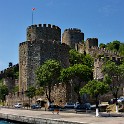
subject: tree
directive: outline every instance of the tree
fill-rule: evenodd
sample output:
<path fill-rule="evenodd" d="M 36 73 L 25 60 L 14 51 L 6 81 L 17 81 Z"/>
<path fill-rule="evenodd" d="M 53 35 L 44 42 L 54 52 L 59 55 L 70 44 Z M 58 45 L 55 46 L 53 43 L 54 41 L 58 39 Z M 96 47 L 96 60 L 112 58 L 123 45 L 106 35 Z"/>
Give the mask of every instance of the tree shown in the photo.
<path fill-rule="evenodd" d="M 88 54 L 84 55 L 86 54 L 82 54 L 77 51 L 73 49 L 72 48 L 69 52 L 69 61 L 72 67 L 74 64 L 80 64 L 87 65 L 89 67 L 93 67 L 93 58 Z"/>
<path fill-rule="evenodd" d="M 79 52 L 73 49 L 72 48 L 69 52 L 69 61 L 72 66 L 75 64 L 77 64 L 82 63 L 82 59 L 84 55 L 79 53 Z"/>
<path fill-rule="evenodd" d="M 5 98 L 6 95 L 8 95 L 8 87 L 5 85 L 0 85 L 0 98 L 2 101 L 3 103 L 6 99 Z"/>
<path fill-rule="evenodd" d="M 75 65 L 68 68 L 64 69 L 61 71 L 61 75 L 60 77 L 61 81 L 68 83 L 70 83 L 70 80 L 72 84 L 73 79 L 75 79 L 76 77 L 77 81 L 77 82 L 74 88 L 74 90 L 77 94 L 78 98 L 76 99 L 80 102 L 78 103 L 81 103 L 81 99 L 80 94 L 79 92 L 82 85 L 85 81 L 89 81 L 92 77 L 92 68 L 91 70 L 88 66 L 80 64 L 75 64 Z"/>
<path fill-rule="evenodd" d="M 82 89 L 81 87 L 80 93 L 81 95 L 85 94 L 85 93 L 90 95 L 91 96 L 95 98 L 96 106 L 96 116 L 99 116 L 98 107 L 98 101 L 99 103 L 98 99 L 100 95 L 102 95 L 108 91 L 108 84 L 105 83 L 100 81 L 95 80 L 91 80 L 93 81 L 89 81 Z"/>
<path fill-rule="evenodd" d="M 45 89 L 45 93 L 47 98 L 50 103 L 52 102 L 51 99 L 51 89 L 54 85 L 54 84 L 58 82 L 58 78 L 60 75 L 61 66 L 59 62 L 55 60 L 49 60 L 45 61 L 43 65 L 42 65 L 36 70 L 36 74 L 37 80 L 40 86 L 44 88 Z"/>
<path fill-rule="evenodd" d="M 119 51 L 121 55 L 124 55 L 124 43 L 121 43 L 120 46 Z"/>
<path fill-rule="evenodd" d="M 13 79 L 18 79 L 19 75 L 19 67 L 18 66 L 15 66 L 11 67 L 5 70 L 5 77 L 9 77 L 10 78 L 11 77 Z"/>
<path fill-rule="evenodd" d="M 29 99 L 29 106 L 30 104 L 30 99 L 31 99 L 35 96 L 36 88 L 32 86 L 28 87 L 28 88 L 26 92 L 26 95 Z"/>
<path fill-rule="evenodd" d="M 36 89 L 36 95 L 43 95 L 44 94 L 44 90 L 43 87 L 40 87 Z"/>
<path fill-rule="evenodd" d="M 102 43 L 100 43 L 99 46 L 101 48 L 106 48 L 106 45 Z"/>
<path fill-rule="evenodd" d="M 124 78 L 124 64 L 118 65 L 114 62 L 108 61 L 106 61 L 108 62 L 104 64 L 102 69 L 102 73 L 103 72 L 105 76 L 104 77 L 104 82 L 108 83 L 109 85 L 110 90 L 112 93 L 114 98 L 116 98 L 116 112 L 118 112 L 117 105 L 117 101 L 119 90 L 123 82 Z"/>
<path fill-rule="evenodd" d="M 120 46 L 120 41 L 114 40 L 116 41 L 111 42 L 106 44 L 106 49 L 116 51 L 118 51 Z"/>
<path fill-rule="evenodd" d="M 14 86 L 13 90 L 11 91 L 14 93 L 19 91 L 19 86 Z"/>

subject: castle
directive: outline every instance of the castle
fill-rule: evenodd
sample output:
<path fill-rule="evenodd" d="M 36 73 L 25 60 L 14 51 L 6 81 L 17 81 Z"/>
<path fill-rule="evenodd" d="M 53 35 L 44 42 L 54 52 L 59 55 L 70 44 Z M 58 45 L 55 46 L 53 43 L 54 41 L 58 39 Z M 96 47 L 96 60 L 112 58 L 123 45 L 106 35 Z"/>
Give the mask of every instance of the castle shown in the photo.
<path fill-rule="evenodd" d="M 27 28 L 27 41 L 24 42 L 19 44 L 19 87 L 20 93 L 22 90 L 26 91 L 28 86 L 32 85 L 34 84 L 36 80 L 35 81 L 36 76 L 35 75 L 35 71 L 39 65 L 40 66 L 45 60 L 52 59 L 54 59 L 59 60 L 64 68 L 65 68 L 69 66 L 69 52 L 70 48 L 71 48 L 75 49 L 81 53 L 87 52 L 86 53 L 91 55 L 94 57 L 96 57 L 96 55 L 102 54 L 108 59 L 110 58 L 115 61 L 121 61 L 122 58 L 120 57 L 119 53 L 110 51 L 104 49 L 100 49 L 98 46 L 98 39 L 96 38 L 88 38 L 85 43 L 81 41 L 84 41 L 84 33 L 79 29 L 74 28 L 68 29 L 66 29 L 62 35 L 62 42 L 61 39 L 61 30 L 58 26 L 47 24 L 49 25 L 44 24 L 40 24 L 38 25 L 32 25 Z M 101 73 L 101 76 L 100 73 L 100 69 L 97 68 L 97 74 L 99 75 L 94 74 L 98 77 L 96 78 L 103 78 Z M 95 61 L 95 65 L 94 66 L 100 67 L 100 60 L 96 59 Z"/>
<path fill-rule="evenodd" d="M 110 59 L 113 61 L 120 62 L 124 58 L 120 56 L 118 52 L 115 52 L 111 51 L 101 48 L 98 47 L 98 39 L 96 38 L 87 38 L 85 42 L 84 41 L 84 33 L 79 29 L 75 28 L 65 29 L 64 33 L 62 35 L 62 42 L 61 39 L 61 29 L 57 26 L 49 24 L 48 25 L 44 24 L 40 24 L 38 25 L 32 25 L 27 28 L 27 37 L 26 41 L 19 44 L 19 92 L 26 91 L 29 86 L 35 85 L 36 81 L 36 79 L 35 70 L 45 61 L 49 59 L 54 59 L 59 60 L 63 68 L 69 67 L 70 63 L 69 62 L 69 50 L 72 48 L 76 50 L 80 53 L 84 53 L 89 54 L 93 57 L 94 57 L 94 78 L 103 79 L 103 75 L 101 72 L 101 68 L 103 63 L 103 59 L 106 58 L 106 59 Z M 68 86 L 64 87 L 66 86 L 59 85 L 57 89 L 56 85 L 53 90 L 53 96 L 64 101 L 68 101 L 70 96 L 68 95 L 71 94 L 66 92 L 67 90 L 70 91 L 68 88 L 70 87 Z M 123 91 L 121 93 L 123 96 Z M 59 89 L 60 87 L 61 91 Z"/>

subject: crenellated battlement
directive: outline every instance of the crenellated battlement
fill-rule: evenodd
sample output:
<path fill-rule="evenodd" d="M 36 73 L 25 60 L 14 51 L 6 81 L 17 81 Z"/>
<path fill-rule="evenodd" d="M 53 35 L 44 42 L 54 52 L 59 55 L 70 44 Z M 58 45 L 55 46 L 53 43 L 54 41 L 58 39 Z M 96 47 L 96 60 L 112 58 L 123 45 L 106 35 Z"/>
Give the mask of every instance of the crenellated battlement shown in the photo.
<path fill-rule="evenodd" d="M 64 32 L 80 32 L 81 34 L 81 30 L 77 28 L 68 28 L 70 29 L 65 29 Z"/>
<path fill-rule="evenodd" d="M 49 24 L 40 24 L 36 25 L 32 25 L 27 28 L 27 40 L 31 41 L 43 39 L 41 40 L 50 41 L 56 40 L 57 41 L 61 41 L 61 29 L 57 26 Z"/>
<path fill-rule="evenodd" d="M 57 26 L 49 24 L 41 24 L 35 25 L 37 24 L 33 25 L 32 25 L 28 27 L 28 29 L 37 28 L 49 28 L 62 30 Z"/>
<path fill-rule="evenodd" d="M 92 45 L 91 50 L 94 50 L 96 52 L 105 54 L 112 55 L 120 56 L 119 52 L 108 50 L 107 49 L 94 46 L 93 47 Z"/>
<path fill-rule="evenodd" d="M 18 46 L 23 46 L 27 44 L 27 42 L 23 42 L 18 44 L 20 45 Z"/>

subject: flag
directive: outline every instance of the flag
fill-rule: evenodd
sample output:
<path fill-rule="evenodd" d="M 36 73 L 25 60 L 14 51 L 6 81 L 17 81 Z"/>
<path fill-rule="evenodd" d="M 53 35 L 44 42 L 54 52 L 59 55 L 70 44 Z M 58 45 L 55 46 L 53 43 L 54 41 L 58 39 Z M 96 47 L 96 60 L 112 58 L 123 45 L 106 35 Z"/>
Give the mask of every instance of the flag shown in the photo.
<path fill-rule="evenodd" d="M 35 9 L 36 8 L 32 8 L 33 12 Z"/>

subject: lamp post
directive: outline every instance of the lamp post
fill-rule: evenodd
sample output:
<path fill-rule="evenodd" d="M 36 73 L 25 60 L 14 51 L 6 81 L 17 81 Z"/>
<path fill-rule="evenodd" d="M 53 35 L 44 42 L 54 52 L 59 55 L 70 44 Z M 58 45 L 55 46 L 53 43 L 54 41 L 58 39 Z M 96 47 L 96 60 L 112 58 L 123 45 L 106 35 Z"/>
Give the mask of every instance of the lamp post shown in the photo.
<path fill-rule="evenodd" d="M 100 116 L 99 115 L 99 103 L 97 97 L 99 96 L 96 96 L 96 117 Z M 97 72 L 99 67 L 96 67 L 95 70 L 95 75 L 94 80 L 97 80 L 98 82 L 98 77 Z M 98 95 L 97 93 L 96 95 Z"/>

